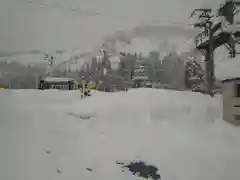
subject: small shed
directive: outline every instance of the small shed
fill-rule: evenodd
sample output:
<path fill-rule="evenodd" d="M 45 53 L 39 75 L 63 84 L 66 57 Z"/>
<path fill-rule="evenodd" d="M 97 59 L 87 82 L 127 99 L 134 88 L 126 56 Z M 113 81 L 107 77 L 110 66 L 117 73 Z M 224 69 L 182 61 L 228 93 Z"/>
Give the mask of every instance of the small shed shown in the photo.
<path fill-rule="evenodd" d="M 39 86 L 38 89 L 42 89 L 42 90 L 47 89 L 51 89 L 68 90 L 75 90 L 77 88 L 77 84 L 76 80 L 72 79 L 74 78 L 60 77 L 48 77 L 43 79 L 42 78 L 39 82 Z"/>
<path fill-rule="evenodd" d="M 236 125 L 240 125 L 240 77 L 236 77 L 234 78 L 227 78 L 222 80 L 222 98 L 223 118 L 224 120 Z"/>

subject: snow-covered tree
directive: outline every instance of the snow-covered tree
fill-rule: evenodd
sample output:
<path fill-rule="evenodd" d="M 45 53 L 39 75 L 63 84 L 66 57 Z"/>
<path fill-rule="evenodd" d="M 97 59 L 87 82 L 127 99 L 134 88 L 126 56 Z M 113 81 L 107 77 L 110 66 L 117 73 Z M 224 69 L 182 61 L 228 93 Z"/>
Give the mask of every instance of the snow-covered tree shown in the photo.
<path fill-rule="evenodd" d="M 192 89 L 194 91 L 204 92 L 206 88 L 205 83 L 204 75 L 204 71 L 200 64 L 194 59 L 193 59 L 186 61 L 185 70 L 185 82 L 186 86 L 188 89 Z"/>

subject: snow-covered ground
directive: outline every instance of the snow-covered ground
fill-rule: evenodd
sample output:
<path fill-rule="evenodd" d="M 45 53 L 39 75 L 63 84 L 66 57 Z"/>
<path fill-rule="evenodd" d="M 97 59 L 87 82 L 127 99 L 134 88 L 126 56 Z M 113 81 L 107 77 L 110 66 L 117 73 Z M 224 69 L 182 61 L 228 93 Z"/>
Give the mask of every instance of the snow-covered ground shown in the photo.
<path fill-rule="evenodd" d="M 239 168 L 240 164 L 240 130 L 221 119 L 221 97 L 212 98 L 198 93 L 148 89 L 138 89 L 127 92 L 110 93 L 94 92 L 91 98 L 80 99 L 80 92 L 61 91 L 15 90 L 0 90 L 0 180 L 7 180 L 129 180 L 140 179 L 127 171 L 122 172 L 120 166 L 115 161 L 129 162 L 135 160 L 142 160 L 157 167 L 163 180 L 224 180 L 228 179 L 239 180 L 240 176 Z M 82 118 L 87 116 L 93 116 L 90 118 Z M 91 168 L 92 171 L 85 170 Z"/>

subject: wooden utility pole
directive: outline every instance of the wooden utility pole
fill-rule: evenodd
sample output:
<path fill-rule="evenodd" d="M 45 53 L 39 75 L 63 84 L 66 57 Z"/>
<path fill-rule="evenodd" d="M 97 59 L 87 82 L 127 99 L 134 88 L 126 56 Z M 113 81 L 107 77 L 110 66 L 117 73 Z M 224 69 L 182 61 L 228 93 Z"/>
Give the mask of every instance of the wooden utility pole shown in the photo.
<path fill-rule="evenodd" d="M 213 92 L 215 79 L 214 70 L 214 64 L 213 55 L 214 51 L 213 42 L 213 33 L 214 33 L 211 28 L 212 27 L 212 23 L 211 18 L 212 18 L 211 14 L 212 10 L 210 9 L 195 9 L 192 13 L 190 17 L 191 17 L 198 11 L 202 12 L 201 13 L 198 17 L 198 21 L 199 20 L 201 21 L 196 23 L 195 22 L 194 27 L 200 28 L 202 29 L 204 33 L 201 33 L 201 37 L 204 34 L 205 37 L 208 37 L 208 45 L 206 49 L 204 49 L 205 61 L 205 80 L 208 94 L 212 96 L 214 95 L 214 90 Z"/>
<path fill-rule="evenodd" d="M 215 49 L 223 45 L 227 48 L 229 52 L 230 58 L 234 58 L 236 54 L 235 44 L 238 43 L 239 45 L 240 35 L 240 31 L 237 27 L 235 30 L 234 16 L 240 12 L 240 11 L 236 8 L 240 6 L 240 2 L 233 0 L 229 0 L 218 9 L 218 16 L 224 17 L 224 21 L 218 22 L 213 28 L 213 25 L 211 13 L 211 9 L 195 9 L 191 15 L 191 18 L 197 10 L 202 12 L 200 16 L 197 17 L 200 21 L 194 24 L 195 27 L 202 28 L 203 32 L 199 34 L 196 38 L 196 48 L 205 54 L 206 74 L 206 78 L 207 90 L 210 95 L 213 96 L 214 92 L 213 93 L 215 79 L 214 74 L 214 65 L 213 54 Z M 209 38 L 203 42 L 203 36 Z M 218 30 L 221 30 L 217 34 L 213 36 Z M 225 29 L 220 27 L 226 27 Z M 226 24 L 222 24 L 226 22 Z M 230 28 L 233 27 L 233 29 Z M 220 22 L 220 26 L 219 25 Z"/>
<path fill-rule="evenodd" d="M 208 23 L 208 28 L 209 42 L 209 46 L 207 50 L 206 48 L 205 56 L 206 72 L 206 76 L 207 90 L 210 96 L 214 97 L 214 85 L 215 81 L 214 64 L 214 56 L 213 58 L 214 53 L 213 42 L 212 37 L 213 39 L 213 34 L 211 29 L 212 25 L 212 23 L 210 20 Z"/>
<path fill-rule="evenodd" d="M 54 62 L 56 58 L 57 57 L 51 56 L 50 57 L 48 53 L 46 53 L 44 59 L 45 60 L 49 61 L 48 62 L 47 72 L 48 71 L 47 73 L 50 77 L 53 76 L 53 65 L 56 63 Z"/>

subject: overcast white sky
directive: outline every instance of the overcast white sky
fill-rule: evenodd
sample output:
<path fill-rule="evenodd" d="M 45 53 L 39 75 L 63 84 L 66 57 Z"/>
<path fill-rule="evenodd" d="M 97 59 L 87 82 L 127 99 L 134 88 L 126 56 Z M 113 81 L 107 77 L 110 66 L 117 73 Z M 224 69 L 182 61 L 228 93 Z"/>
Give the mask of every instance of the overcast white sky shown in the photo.
<path fill-rule="evenodd" d="M 187 19 L 192 9 L 207 6 L 218 6 L 223 0 L 0 0 L 0 51 L 22 51 L 34 49 L 50 50 L 61 49 L 73 49 L 82 48 L 85 50 L 95 45 L 106 35 L 110 34 L 118 29 L 123 29 L 132 27 L 142 22 L 153 21 L 168 22 L 166 21 L 186 22 Z"/>

